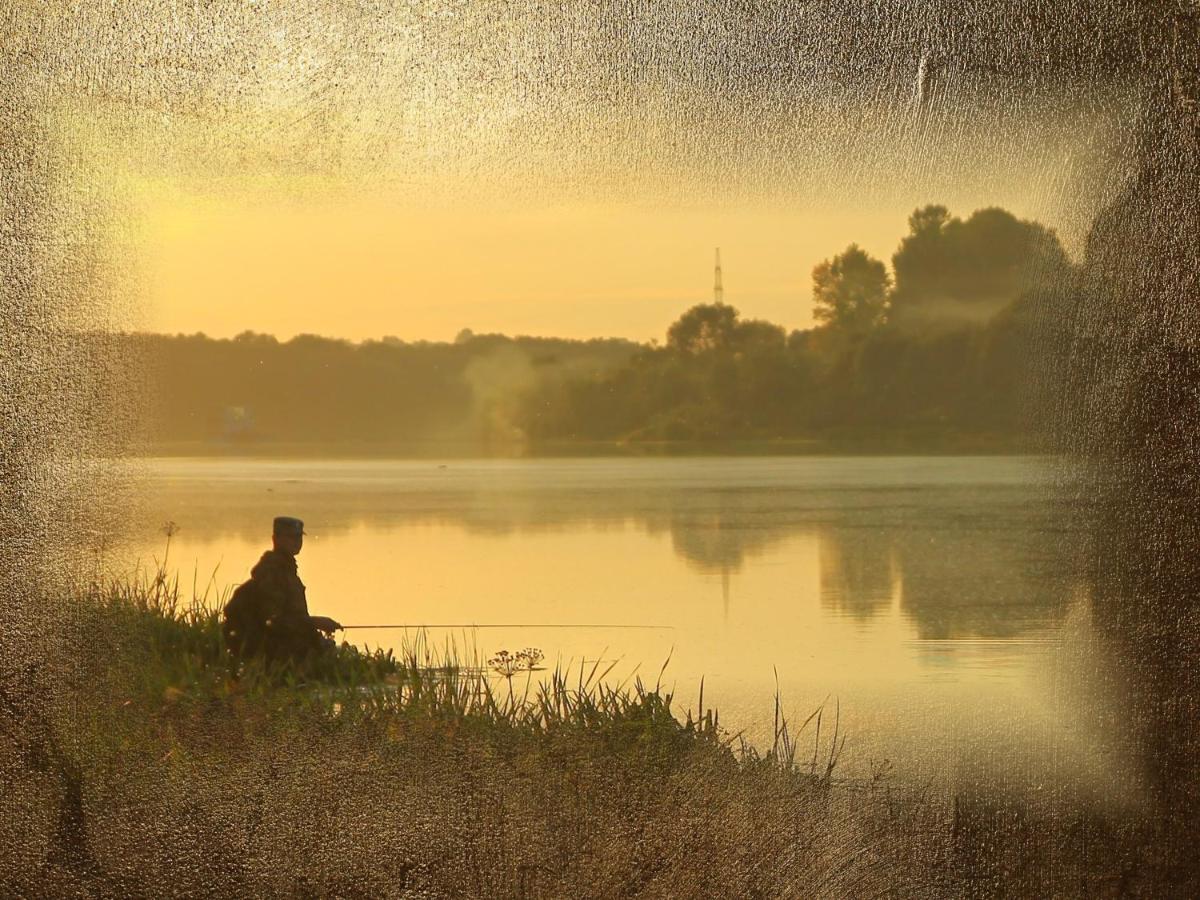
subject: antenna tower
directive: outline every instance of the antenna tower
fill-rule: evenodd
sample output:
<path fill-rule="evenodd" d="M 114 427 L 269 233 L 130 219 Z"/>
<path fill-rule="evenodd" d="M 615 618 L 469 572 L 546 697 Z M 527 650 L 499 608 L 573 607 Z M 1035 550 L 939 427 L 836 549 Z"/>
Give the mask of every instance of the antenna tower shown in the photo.
<path fill-rule="evenodd" d="M 721 263 L 720 258 L 720 249 L 716 247 L 715 261 L 714 284 L 714 302 L 722 305 L 724 298 Z"/>

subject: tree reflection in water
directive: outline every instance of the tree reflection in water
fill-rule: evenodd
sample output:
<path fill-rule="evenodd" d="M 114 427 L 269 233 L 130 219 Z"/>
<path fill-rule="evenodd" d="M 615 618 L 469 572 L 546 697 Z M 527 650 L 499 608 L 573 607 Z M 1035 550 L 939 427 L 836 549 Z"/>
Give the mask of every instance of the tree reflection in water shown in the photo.
<path fill-rule="evenodd" d="M 1069 492 L 1043 477 L 1042 463 L 1001 461 L 909 461 L 916 475 L 879 484 L 874 470 L 847 476 L 839 460 L 784 462 L 764 484 L 752 475 L 761 465 L 753 460 L 725 461 L 706 468 L 704 480 L 693 480 L 659 459 L 647 482 L 641 460 L 598 461 L 594 467 L 573 463 L 567 477 L 552 462 L 528 461 L 518 482 L 483 464 L 459 480 L 432 466 L 375 464 L 366 480 L 335 464 L 212 462 L 192 465 L 188 478 L 168 464 L 143 517 L 148 524 L 172 518 L 182 523 L 184 539 L 197 543 L 262 542 L 264 526 L 279 509 L 302 509 L 318 539 L 346 535 L 358 528 L 383 531 L 426 526 L 452 527 L 483 539 L 587 530 L 637 529 L 650 536 L 668 535 L 673 552 L 697 573 L 721 576 L 725 606 L 735 603 L 738 575 L 798 538 L 816 541 L 820 602 L 827 613 L 865 623 L 889 611 L 895 602 L 923 640 L 1015 638 L 1061 620 L 1079 573 L 1077 541 L 1065 511 Z M 145 545 L 151 548 L 157 537 L 146 534 Z"/>

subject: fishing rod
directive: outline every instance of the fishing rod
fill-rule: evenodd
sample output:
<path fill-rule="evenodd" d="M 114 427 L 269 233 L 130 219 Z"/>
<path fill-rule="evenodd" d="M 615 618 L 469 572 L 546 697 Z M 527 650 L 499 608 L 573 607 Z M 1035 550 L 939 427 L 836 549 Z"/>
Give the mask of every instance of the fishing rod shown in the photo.
<path fill-rule="evenodd" d="M 342 630 L 383 629 L 426 629 L 437 628 L 488 629 L 511 628 L 548 628 L 563 629 L 567 628 L 618 629 L 674 630 L 676 626 L 664 625 L 622 624 L 558 624 L 542 623 L 484 624 L 465 623 L 449 624 L 432 624 L 418 623 L 416 624 L 362 624 L 341 626 Z"/>

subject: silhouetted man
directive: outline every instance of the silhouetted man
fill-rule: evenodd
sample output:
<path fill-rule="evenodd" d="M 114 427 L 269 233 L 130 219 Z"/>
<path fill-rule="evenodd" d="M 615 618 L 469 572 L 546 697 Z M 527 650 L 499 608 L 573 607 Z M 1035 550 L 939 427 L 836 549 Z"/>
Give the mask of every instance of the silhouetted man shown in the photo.
<path fill-rule="evenodd" d="M 299 578 L 295 558 L 303 546 L 303 521 L 290 517 L 276 517 L 273 524 L 273 549 L 266 551 L 251 571 L 251 579 L 236 590 L 225 608 L 223 628 L 228 649 L 237 657 L 261 655 L 268 661 L 299 661 L 332 645 L 332 641 L 325 635 L 341 628 L 339 623 L 328 617 L 309 615 L 304 584 Z"/>

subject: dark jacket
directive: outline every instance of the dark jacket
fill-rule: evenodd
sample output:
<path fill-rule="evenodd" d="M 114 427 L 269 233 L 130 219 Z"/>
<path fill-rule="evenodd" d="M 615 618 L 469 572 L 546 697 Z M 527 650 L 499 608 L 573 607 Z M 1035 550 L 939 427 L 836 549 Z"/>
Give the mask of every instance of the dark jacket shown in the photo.
<path fill-rule="evenodd" d="M 309 616 L 304 585 L 298 575 L 295 557 L 282 551 L 268 550 L 251 570 L 251 579 L 238 588 L 225 608 L 224 629 L 227 646 L 235 656 L 244 657 L 262 655 L 269 661 L 301 659 L 324 646 L 322 638 Z"/>

